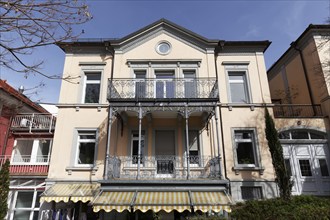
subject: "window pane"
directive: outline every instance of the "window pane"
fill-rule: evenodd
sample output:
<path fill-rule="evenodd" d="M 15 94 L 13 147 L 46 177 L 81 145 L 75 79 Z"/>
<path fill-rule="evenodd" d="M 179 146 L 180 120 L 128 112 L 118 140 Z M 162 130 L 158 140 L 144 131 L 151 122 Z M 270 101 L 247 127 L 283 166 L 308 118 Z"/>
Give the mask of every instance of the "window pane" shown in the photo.
<path fill-rule="evenodd" d="M 325 136 L 321 134 L 313 133 L 310 132 L 310 135 L 311 139 L 325 139 Z"/>
<path fill-rule="evenodd" d="M 31 154 L 34 141 L 35 140 L 17 140 L 17 144 L 15 150 L 13 161 L 14 162 L 24 162 L 29 163 L 31 159 Z"/>
<path fill-rule="evenodd" d="M 239 71 L 232 71 L 230 72 L 229 73 L 229 82 L 231 98 L 231 102 L 236 103 L 247 103 L 249 102 L 248 97 L 246 80 L 245 76 L 245 72 Z"/>
<path fill-rule="evenodd" d="M 290 133 L 288 132 L 281 132 L 279 135 L 279 139 L 290 139 Z"/>
<path fill-rule="evenodd" d="M 95 134 L 82 134 L 82 132 L 79 132 L 79 136 L 81 140 L 93 140 L 97 137 L 96 136 Z"/>
<path fill-rule="evenodd" d="M 197 98 L 197 88 L 196 75 L 194 70 L 184 70 L 183 72 L 185 80 L 184 84 L 185 94 L 185 98 Z"/>
<path fill-rule="evenodd" d="M 284 160 L 287 173 L 288 176 L 292 176 L 291 166 L 290 161 L 290 159 L 286 159 Z"/>
<path fill-rule="evenodd" d="M 263 198 L 262 193 L 262 188 L 260 187 L 247 187 L 243 186 L 241 187 L 242 199 L 245 200 L 250 200 L 261 199 Z"/>
<path fill-rule="evenodd" d="M 133 164 L 137 164 L 138 162 L 138 141 L 139 143 L 138 139 L 136 139 L 132 141 L 132 160 Z M 143 159 L 144 153 L 143 155 L 144 149 L 144 136 L 141 136 L 141 158 L 140 162 L 141 164 Z"/>
<path fill-rule="evenodd" d="M 93 80 L 100 80 L 101 78 L 101 74 L 99 73 L 86 73 L 86 76 L 88 81 Z"/>
<path fill-rule="evenodd" d="M 35 207 L 36 208 L 40 207 L 40 200 L 39 202 L 40 198 L 40 197 L 42 193 L 43 192 L 37 192 L 36 200 L 34 208 Z"/>
<path fill-rule="evenodd" d="M 97 84 L 86 84 L 85 97 L 85 103 L 98 103 L 99 101 L 100 88 L 100 84 L 99 83 Z"/>
<path fill-rule="evenodd" d="M 244 84 L 234 83 L 236 84 L 230 84 L 231 100 L 231 102 L 236 103 L 247 103 L 246 93 L 245 89 Z"/>
<path fill-rule="evenodd" d="M 14 218 L 12 219 L 19 220 L 29 220 L 30 216 L 30 211 L 26 211 L 18 210 L 14 212 Z"/>
<path fill-rule="evenodd" d="M 322 177 L 323 176 L 329 176 L 329 173 L 326 161 L 325 159 L 319 159 L 319 163 Z"/>
<path fill-rule="evenodd" d="M 243 74 L 245 73 L 242 73 L 238 72 L 237 75 L 234 75 L 233 72 L 230 72 L 231 75 L 229 75 L 229 79 L 232 84 L 232 82 L 237 83 L 243 83 L 244 81 L 244 76 Z"/>
<path fill-rule="evenodd" d="M 48 155 L 50 148 L 50 140 L 39 140 L 39 144 L 37 152 L 37 162 L 48 162 Z"/>
<path fill-rule="evenodd" d="M 293 131 L 291 132 L 292 138 L 293 139 L 309 139 L 308 132 L 306 131 Z"/>
<path fill-rule="evenodd" d="M 38 211 L 34 211 L 33 214 L 33 220 L 38 220 L 38 216 L 39 212 Z M 64 220 L 64 219 L 63 218 L 63 220 Z"/>
<path fill-rule="evenodd" d="M 237 143 L 237 156 L 238 164 L 255 164 L 253 148 L 253 144 L 251 143 Z"/>
<path fill-rule="evenodd" d="M 78 164 L 92 164 L 94 163 L 94 159 L 95 143 L 80 143 L 79 150 Z"/>
<path fill-rule="evenodd" d="M 301 176 L 312 176 L 311 168 L 310 165 L 309 160 L 299 160 L 299 163 L 301 172 Z"/>
<path fill-rule="evenodd" d="M 35 193 L 32 191 L 30 192 L 18 192 L 17 194 L 17 198 L 15 207 L 18 208 L 31 208 L 32 206 L 33 194 Z"/>

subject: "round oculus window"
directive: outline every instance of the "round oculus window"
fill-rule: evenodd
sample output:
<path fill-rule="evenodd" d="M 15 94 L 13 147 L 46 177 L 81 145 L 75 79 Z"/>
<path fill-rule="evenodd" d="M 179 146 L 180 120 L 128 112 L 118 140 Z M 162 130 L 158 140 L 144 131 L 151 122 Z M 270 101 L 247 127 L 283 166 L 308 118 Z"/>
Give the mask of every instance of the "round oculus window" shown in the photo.
<path fill-rule="evenodd" d="M 162 42 L 158 44 L 157 48 L 157 52 L 164 55 L 169 53 L 171 48 L 171 45 L 167 42 Z"/>

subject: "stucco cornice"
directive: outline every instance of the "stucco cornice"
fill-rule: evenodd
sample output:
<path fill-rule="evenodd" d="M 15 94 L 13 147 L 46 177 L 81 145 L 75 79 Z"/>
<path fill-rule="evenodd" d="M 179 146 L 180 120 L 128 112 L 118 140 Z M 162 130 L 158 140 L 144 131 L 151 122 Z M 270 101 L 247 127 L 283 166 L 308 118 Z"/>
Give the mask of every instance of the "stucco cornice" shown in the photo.
<path fill-rule="evenodd" d="M 269 78 L 275 77 L 274 76 L 274 72 L 277 72 L 281 67 L 283 65 L 288 62 L 298 53 L 294 48 L 296 47 L 300 49 L 303 49 L 312 39 L 313 41 L 315 36 L 330 36 L 330 25 L 316 25 L 310 24 L 305 30 L 297 39 L 296 41 L 292 42 L 290 46 L 282 56 L 268 69 L 267 73 Z"/>

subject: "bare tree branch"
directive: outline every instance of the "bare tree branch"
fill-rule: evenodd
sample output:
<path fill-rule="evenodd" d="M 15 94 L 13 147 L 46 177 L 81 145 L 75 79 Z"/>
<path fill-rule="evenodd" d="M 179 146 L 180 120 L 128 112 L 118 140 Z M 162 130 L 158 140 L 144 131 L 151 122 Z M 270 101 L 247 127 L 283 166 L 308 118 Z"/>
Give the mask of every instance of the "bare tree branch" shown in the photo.
<path fill-rule="evenodd" d="M 49 79 L 62 79 L 69 82 L 74 83 L 73 80 L 80 77 L 68 76 L 63 78 L 62 75 L 46 73 L 41 70 L 43 61 L 36 63 L 28 63 L 22 58 L 33 53 L 33 49 L 40 47 L 54 44 L 65 41 L 71 41 L 77 39 L 81 33 L 74 33 L 72 27 L 89 21 L 92 17 L 88 10 L 87 6 L 84 2 L 76 0 L 71 1 L 55 0 L 46 0 L 42 1 L 34 0 L 16 0 L 0 1 L 0 66 L 17 72 L 24 73 L 26 78 L 31 74 L 38 74 Z"/>

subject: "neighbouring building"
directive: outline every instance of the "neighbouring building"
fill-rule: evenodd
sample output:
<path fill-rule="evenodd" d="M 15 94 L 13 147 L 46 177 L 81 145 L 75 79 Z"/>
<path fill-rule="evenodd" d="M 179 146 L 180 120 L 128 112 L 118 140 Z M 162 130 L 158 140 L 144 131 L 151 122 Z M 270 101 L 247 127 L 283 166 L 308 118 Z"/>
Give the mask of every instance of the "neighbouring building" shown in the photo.
<path fill-rule="evenodd" d="M 279 59 L 268 71 L 268 77 L 272 100 L 274 104 L 274 113 L 276 125 L 279 132 L 288 171 L 292 178 L 294 184 L 292 193 L 296 195 L 303 194 L 310 194 L 326 196 L 330 196 L 330 178 L 329 174 L 330 166 L 330 151 L 329 147 L 330 133 L 330 125 L 329 121 L 330 113 L 330 25 L 309 25 L 307 28 Z"/>
<path fill-rule="evenodd" d="M 38 219 L 40 204 L 39 202 L 40 196 L 46 187 L 45 180 L 48 174 L 48 169 L 54 129 L 56 120 L 55 116 L 51 114 L 40 105 L 36 104 L 24 95 L 12 87 L 4 80 L 0 80 L 0 167 L 8 159 L 10 162 L 10 191 L 8 197 L 8 206 L 9 208 L 6 220 L 27 219 Z"/>
<path fill-rule="evenodd" d="M 55 214 L 66 215 L 89 219 L 153 219 L 157 215 L 165 219 L 183 219 L 193 213 L 224 214 L 230 211 L 229 205 L 233 202 L 251 199 L 271 198 L 278 195 L 271 159 L 264 133 L 264 106 L 271 103 L 263 54 L 269 45 L 270 41 L 229 41 L 208 39 L 164 19 L 162 19 L 120 39 L 89 39 L 57 44 L 66 53 L 63 76 L 80 77 L 70 82 L 62 81 L 59 103 L 59 109 L 48 176 L 46 181 L 47 189 L 41 197 L 42 206 L 40 215 L 49 216 Z"/>

